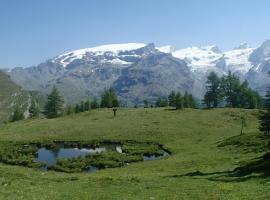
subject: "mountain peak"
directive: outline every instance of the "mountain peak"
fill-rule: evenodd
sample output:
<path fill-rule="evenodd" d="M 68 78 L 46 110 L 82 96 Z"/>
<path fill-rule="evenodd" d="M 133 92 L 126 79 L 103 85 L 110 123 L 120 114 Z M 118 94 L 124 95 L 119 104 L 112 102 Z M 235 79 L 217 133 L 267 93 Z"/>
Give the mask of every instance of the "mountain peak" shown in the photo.
<path fill-rule="evenodd" d="M 77 59 L 81 59 L 88 53 L 92 53 L 96 55 L 101 55 L 107 52 L 111 52 L 115 54 L 117 54 L 121 52 L 136 50 L 141 48 L 149 46 L 143 43 L 124 43 L 120 44 L 112 44 L 104 45 L 88 48 L 80 49 L 63 54 L 58 56 L 53 59 L 53 62 L 58 62 L 62 64 L 65 67 L 73 61 Z"/>
<path fill-rule="evenodd" d="M 261 48 L 267 51 L 269 51 L 270 49 L 270 40 L 266 40 L 266 42 L 265 40 L 259 48 Z"/>
<path fill-rule="evenodd" d="M 103 45 L 86 49 L 87 51 L 94 52 L 112 52 L 117 53 L 121 51 L 129 51 L 141 48 L 146 46 L 146 44 L 142 43 L 124 43 L 120 44 L 115 44 Z"/>
<path fill-rule="evenodd" d="M 87 52 L 91 52 L 95 53 L 100 52 L 109 52 L 118 53 L 122 51 L 129 51 L 138 49 L 146 46 L 146 44 L 142 43 L 123 43 L 121 44 L 112 44 L 104 45 L 88 48 L 80 49 L 63 54 L 59 56 L 58 57 L 58 58 L 63 56 L 70 55 L 83 55 L 87 53 Z"/>
<path fill-rule="evenodd" d="M 249 46 L 246 42 L 241 43 L 239 46 L 238 46 L 233 49 L 235 50 L 245 49 L 249 48 Z"/>
<path fill-rule="evenodd" d="M 219 50 L 218 46 L 214 45 L 209 45 L 211 46 L 205 46 L 201 47 L 202 50 L 211 51 L 215 53 L 221 53 L 220 48 Z"/>
<path fill-rule="evenodd" d="M 270 58 L 270 40 L 266 40 L 262 45 L 254 50 L 250 57 L 250 61 L 251 61 L 255 64 L 257 64 L 269 58 Z"/>
<path fill-rule="evenodd" d="M 170 45 L 164 45 L 166 46 L 157 47 L 157 48 L 160 52 L 167 53 L 171 53 L 177 50 L 176 49 L 176 48 Z"/>

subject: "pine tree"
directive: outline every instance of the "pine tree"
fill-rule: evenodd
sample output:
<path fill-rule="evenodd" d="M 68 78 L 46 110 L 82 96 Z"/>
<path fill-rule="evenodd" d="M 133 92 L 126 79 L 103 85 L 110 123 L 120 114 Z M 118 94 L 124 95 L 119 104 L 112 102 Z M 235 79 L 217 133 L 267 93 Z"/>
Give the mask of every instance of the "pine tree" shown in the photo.
<path fill-rule="evenodd" d="M 239 97 L 239 102 L 236 104 L 240 105 L 238 106 L 244 108 L 249 108 L 249 103 L 251 102 L 249 102 L 252 94 L 252 90 L 248 88 L 248 82 L 245 80 L 242 84 L 241 83 L 239 87 L 238 91 L 239 89 L 239 95 L 238 93 Z"/>
<path fill-rule="evenodd" d="M 119 102 L 117 98 L 113 98 L 112 103 L 112 107 L 119 107 Z"/>
<path fill-rule="evenodd" d="M 184 104 L 182 96 L 180 92 L 178 92 L 175 97 L 175 105 L 176 109 L 183 109 L 184 108 Z"/>
<path fill-rule="evenodd" d="M 117 107 L 119 106 L 119 102 L 116 95 L 114 90 L 112 89 L 114 88 L 109 88 L 111 89 L 105 90 L 104 91 L 101 98 L 101 105 L 99 105 L 103 108 L 108 108 Z"/>
<path fill-rule="evenodd" d="M 146 98 L 144 101 L 144 108 L 148 108 L 149 106 L 148 100 Z"/>
<path fill-rule="evenodd" d="M 13 122 L 17 121 L 22 120 L 24 119 L 24 115 L 20 108 L 18 107 L 20 106 L 16 106 L 14 111 L 10 118 L 10 121 Z"/>
<path fill-rule="evenodd" d="M 169 100 L 166 99 L 162 100 L 161 105 L 161 107 L 167 107 L 168 105 L 168 101 Z"/>
<path fill-rule="evenodd" d="M 75 106 L 75 113 L 79 113 L 80 111 L 80 106 L 81 105 L 77 104 Z"/>
<path fill-rule="evenodd" d="M 33 118 L 40 116 L 39 115 L 39 109 L 37 105 L 35 100 L 34 99 L 33 97 L 31 100 L 31 104 L 28 111 L 29 111 L 30 116 L 28 117 Z"/>
<path fill-rule="evenodd" d="M 197 108 L 196 102 L 192 95 L 193 94 L 189 94 L 188 96 L 190 108 Z"/>
<path fill-rule="evenodd" d="M 168 102 L 167 99 L 161 99 L 160 97 L 156 100 L 155 105 L 155 107 L 164 107 L 168 106 Z"/>
<path fill-rule="evenodd" d="M 66 115 L 71 115 L 73 113 L 73 109 L 72 106 L 67 106 L 66 109 Z"/>
<path fill-rule="evenodd" d="M 248 95 L 248 108 L 251 109 L 256 109 L 261 107 L 261 102 L 262 100 L 259 94 L 257 93 L 259 92 L 253 91 L 250 89 Z"/>
<path fill-rule="evenodd" d="M 84 109 L 85 111 L 89 111 L 90 109 L 90 101 L 88 100 L 86 101 L 85 101 L 84 105 Z"/>
<path fill-rule="evenodd" d="M 100 107 L 99 106 L 96 96 L 91 103 L 91 107 L 92 109 L 96 109 Z"/>
<path fill-rule="evenodd" d="M 227 76 L 222 77 L 221 86 L 222 92 L 227 104 L 227 106 L 231 107 L 235 107 L 252 109 L 260 107 L 261 98 L 257 92 L 252 90 L 249 86 L 247 81 L 245 80 L 242 84 L 239 78 L 240 77 L 238 77 L 229 72 Z"/>
<path fill-rule="evenodd" d="M 61 115 L 63 110 L 63 103 L 64 103 L 61 96 L 60 96 L 58 91 L 56 87 L 53 87 L 52 92 L 48 95 L 46 104 L 45 105 L 44 109 L 44 113 L 47 118 L 55 118 Z"/>
<path fill-rule="evenodd" d="M 163 100 L 159 97 L 156 101 L 155 103 L 155 107 L 161 107 L 162 101 Z"/>
<path fill-rule="evenodd" d="M 85 110 L 84 105 L 84 101 L 81 101 L 80 106 L 80 112 L 84 112 Z"/>
<path fill-rule="evenodd" d="M 220 87 L 220 80 L 216 73 L 211 71 L 207 78 L 206 85 L 206 93 L 204 96 L 204 103 L 205 103 L 207 108 L 211 108 L 212 107 L 216 108 L 217 107 L 219 103 L 221 98 Z"/>
<path fill-rule="evenodd" d="M 260 121 L 260 125 L 259 130 L 265 133 L 265 134 L 268 138 L 270 135 L 270 88 L 269 88 L 266 94 L 265 105 L 266 110 L 260 112 L 259 121 Z"/>
<path fill-rule="evenodd" d="M 240 79 L 231 73 L 231 71 L 229 71 L 228 75 L 223 77 L 221 82 L 221 86 L 224 92 L 223 92 L 225 97 L 226 97 L 227 106 L 232 107 L 240 107 L 240 103 L 239 103 L 241 98 L 239 94 L 240 94 Z"/>
<path fill-rule="evenodd" d="M 171 92 L 168 97 L 169 105 L 169 106 L 173 107 L 177 106 L 176 105 L 175 99 L 176 95 L 174 91 L 171 91 Z"/>
<path fill-rule="evenodd" d="M 191 107 L 190 103 L 191 104 L 189 96 L 187 92 L 188 91 L 186 91 L 183 98 L 184 106 L 184 108 L 190 108 Z"/>

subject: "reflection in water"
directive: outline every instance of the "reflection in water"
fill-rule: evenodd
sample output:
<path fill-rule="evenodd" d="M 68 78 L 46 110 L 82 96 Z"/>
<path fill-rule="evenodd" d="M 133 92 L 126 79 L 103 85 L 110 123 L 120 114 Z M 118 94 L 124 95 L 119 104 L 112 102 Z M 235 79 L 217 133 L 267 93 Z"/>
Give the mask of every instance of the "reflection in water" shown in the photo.
<path fill-rule="evenodd" d="M 91 148 L 81 148 L 83 149 L 75 148 L 62 148 L 51 150 L 46 148 L 42 148 L 38 149 L 37 156 L 37 157 L 34 162 L 44 163 L 45 165 L 40 168 L 41 171 L 47 171 L 49 167 L 56 164 L 58 159 L 69 159 L 79 157 L 84 157 L 87 155 L 94 155 L 99 153 L 106 152 L 114 151 L 119 153 L 120 154 L 125 154 L 127 153 L 123 150 L 121 146 L 105 146 L 107 147 Z M 169 155 L 168 151 L 162 150 L 162 154 L 145 154 L 141 156 L 143 156 L 143 160 L 146 161 L 155 160 L 163 158 Z M 89 165 L 89 166 L 83 169 L 83 171 L 88 172 L 94 172 L 100 169 L 99 168 L 91 165 Z"/>
<path fill-rule="evenodd" d="M 40 148 L 38 151 L 38 155 L 35 161 L 38 162 L 44 162 L 48 166 L 54 165 L 57 161 L 57 159 L 66 159 L 78 157 L 84 157 L 87 155 L 92 155 L 106 151 L 106 149 L 105 147 L 101 147 L 101 148 L 90 149 L 82 148 L 84 149 L 72 148 L 61 148 L 57 151 L 47 150 L 49 149 L 44 148 Z M 48 169 L 46 168 L 42 169 L 44 170 Z"/>

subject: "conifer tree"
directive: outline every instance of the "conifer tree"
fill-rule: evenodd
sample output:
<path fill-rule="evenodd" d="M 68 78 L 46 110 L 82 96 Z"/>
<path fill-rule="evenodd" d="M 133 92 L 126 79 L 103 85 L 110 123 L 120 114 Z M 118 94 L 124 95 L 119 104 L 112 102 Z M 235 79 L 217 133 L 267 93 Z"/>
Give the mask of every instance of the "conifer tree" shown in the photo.
<path fill-rule="evenodd" d="M 99 104 L 96 97 L 94 97 L 93 101 L 91 103 L 91 107 L 92 109 L 96 109 L 99 108 Z"/>
<path fill-rule="evenodd" d="M 70 115 L 74 112 L 73 111 L 72 105 L 71 107 L 70 105 L 66 107 L 66 115 Z"/>
<path fill-rule="evenodd" d="M 252 109 L 256 109 L 261 107 L 261 102 L 262 100 L 259 94 L 257 93 L 259 92 L 253 91 L 250 89 L 249 88 L 248 97 L 248 107 L 246 108 Z"/>
<path fill-rule="evenodd" d="M 144 101 L 144 108 L 148 108 L 149 106 L 148 100 L 146 98 Z"/>
<path fill-rule="evenodd" d="M 101 105 L 99 105 L 103 108 L 108 108 L 117 107 L 119 106 L 119 102 L 116 95 L 114 90 L 112 89 L 114 88 L 109 88 L 111 89 L 105 90 L 104 91 L 101 97 Z"/>
<path fill-rule="evenodd" d="M 80 112 L 84 112 L 85 110 L 84 105 L 84 101 L 81 101 L 80 106 L 79 110 L 80 108 Z"/>
<path fill-rule="evenodd" d="M 175 99 L 176 95 L 174 91 L 171 91 L 171 92 L 168 97 L 169 105 L 169 106 L 173 107 L 177 106 L 176 105 Z"/>
<path fill-rule="evenodd" d="M 77 104 L 75 106 L 75 113 L 79 113 L 80 111 L 80 106 L 81 105 Z"/>
<path fill-rule="evenodd" d="M 223 91 L 223 94 L 226 98 L 227 106 L 232 107 L 240 107 L 240 95 L 239 95 L 241 91 L 240 86 L 240 79 L 233 74 L 229 71 L 227 76 L 224 76 L 221 80 L 221 87 Z"/>
<path fill-rule="evenodd" d="M 211 71 L 207 78 L 206 85 L 206 93 L 204 97 L 204 103 L 206 104 L 207 108 L 211 108 L 212 107 L 216 108 L 218 105 L 219 104 L 221 95 L 220 90 L 220 80 L 216 73 Z"/>
<path fill-rule="evenodd" d="M 229 108 L 230 107 L 247 108 L 252 109 L 260 107 L 261 102 L 261 98 L 257 92 L 249 88 L 247 80 L 241 83 L 240 79 L 229 71 L 228 76 L 223 76 L 220 80 L 214 72 L 211 72 L 206 83 L 206 87 L 207 91 L 204 97 L 204 102 L 208 108 L 213 107 L 217 107 L 217 105 L 225 99 L 225 102 Z"/>
<path fill-rule="evenodd" d="M 46 104 L 45 105 L 44 109 L 44 113 L 47 118 L 55 118 L 61 115 L 63 110 L 63 105 L 64 103 L 61 96 L 60 95 L 56 87 L 53 87 L 52 92 L 48 95 Z"/>
<path fill-rule="evenodd" d="M 176 109 L 183 109 L 184 108 L 184 104 L 182 96 L 180 92 L 178 92 L 175 97 L 175 105 Z"/>
<path fill-rule="evenodd" d="M 115 97 L 114 99 L 113 97 L 112 103 L 112 107 L 119 107 L 119 102 L 116 96 Z"/>
<path fill-rule="evenodd" d="M 196 102 L 192 95 L 193 94 L 189 94 L 188 96 L 190 108 L 196 108 L 197 107 Z"/>
<path fill-rule="evenodd" d="M 190 108 L 191 107 L 191 103 L 190 100 L 191 100 L 187 92 L 188 91 L 186 91 L 183 98 L 184 106 L 184 108 Z"/>
<path fill-rule="evenodd" d="M 90 109 L 90 101 L 88 100 L 86 101 L 85 101 L 84 105 L 84 109 L 85 111 L 89 111 Z"/>
<path fill-rule="evenodd" d="M 164 107 L 168 106 L 168 102 L 167 99 L 161 99 L 160 97 L 156 100 L 155 105 L 155 107 Z"/>

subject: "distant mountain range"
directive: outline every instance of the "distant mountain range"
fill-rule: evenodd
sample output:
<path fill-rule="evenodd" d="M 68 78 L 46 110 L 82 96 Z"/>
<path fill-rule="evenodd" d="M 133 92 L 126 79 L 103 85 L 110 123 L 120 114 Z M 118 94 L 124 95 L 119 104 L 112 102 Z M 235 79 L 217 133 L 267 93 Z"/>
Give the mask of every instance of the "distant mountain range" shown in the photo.
<path fill-rule="evenodd" d="M 223 52 L 216 46 L 196 47 L 192 47 L 184 49 L 177 49 L 171 46 L 157 47 L 153 44 L 134 43 L 105 45 L 92 48 L 82 49 L 66 53 L 55 57 L 35 66 L 24 68 L 16 68 L 6 71 L 10 76 L 13 81 L 27 90 L 35 90 L 48 93 L 55 84 L 65 98 L 67 103 L 71 104 L 87 98 L 98 97 L 105 88 L 113 87 L 123 102 L 127 104 L 141 103 L 145 98 L 152 102 L 158 97 L 165 97 L 172 90 L 191 93 L 198 98 L 202 98 L 205 91 L 205 83 L 206 77 L 210 71 L 214 71 L 221 75 L 227 74 L 229 70 L 238 75 L 242 80 L 247 79 L 253 89 L 257 90 L 263 95 L 269 82 L 268 75 L 270 68 L 270 41 L 265 41 L 262 45 L 256 48 L 251 48 L 246 44 L 242 44 L 230 51 Z"/>

